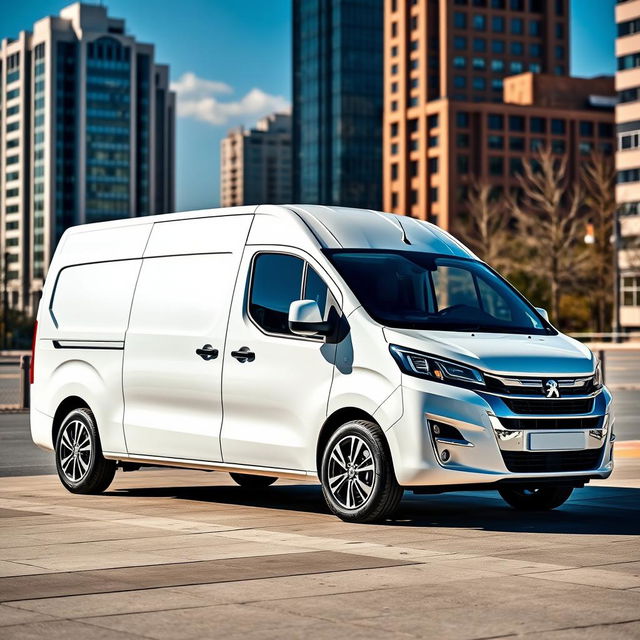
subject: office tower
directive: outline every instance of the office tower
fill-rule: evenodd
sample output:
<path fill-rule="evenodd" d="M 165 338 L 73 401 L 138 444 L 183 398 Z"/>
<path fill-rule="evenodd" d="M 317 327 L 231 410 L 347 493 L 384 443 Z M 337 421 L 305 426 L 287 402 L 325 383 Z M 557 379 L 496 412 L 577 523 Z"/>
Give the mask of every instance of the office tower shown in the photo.
<path fill-rule="evenodd" d="M 293 199 L 298 202 L 371 208 L 380 208 L 382 180 L 383 16 L 383 0 L 293 0 Z"/>
<path fill-rule="evenodd" d="M 448 115 L 458 103 L 460 110 L 470 113 L 490 113 L 492 104 L 503 103 L 504 79 L 508 76 L 526 73 L 566 76 L 569 62 L 569 0 L 385 0 L 384 85 L 385 89 L 383 141 L 384 151 L 384 209 L 432 220 L 447 229 L 456 212 L 451 200 L 455 198 L 450 181 L 458 173 L 457 161 L 464 165 L 466 156 L 472 172 L 486 172 L 488 147 L 470 148 L 460 139 L 460 145 L 445 146 L 448 140 L 454 140 Z M 552 80 L 543 80 L 544 87 L 551 88 Z M 520 150 L 514 149 L 514 162 L 520 157 Z M 518 110 L 526 118 L 525 103 Z"/>
<path fill-rule="evenodd" d="M 5 257 L 9 306 L 34 312 L 53 251 L 64 230 L 71 225 L 172 211 L 174 207 L 175 96 L 169 89 L 168 67 L 155 64 L 153 45 L 139 43 L 125 31 L 125 20 L 108 17 L 106 7 L 77 3 L 64 8 L 58 16 L 44 17 L 14 39 L 4 38 L 1 49 L 0 117 L 2 122 L 0 165 L 0 207 L 2 251 Z"/>
<path fill-rule="evenodd" d="M 619 299 L 619 324 L 622 329 L 640 329 L 640 0 L 617 0 L 615 11 L 617 27 L 616 53 L 617 59 L 616 86 L 618 93 L 618 104 L 616 108 L 616 121 L 618 141 L 618 150 L 616 154 L 617 183 L 616 192 L 619 219 L 618 256 L 620 294 Z"/>
<path fill-rule="evenodd" d="M 261 119 L 255 128 L 247 130 L 243 127 L 232 129 L 221 142 L 221 206 L 227 206 L 268 203 L 277 204 L 292 202 L 291 147 L 291 115 L 276 113 Z"/>

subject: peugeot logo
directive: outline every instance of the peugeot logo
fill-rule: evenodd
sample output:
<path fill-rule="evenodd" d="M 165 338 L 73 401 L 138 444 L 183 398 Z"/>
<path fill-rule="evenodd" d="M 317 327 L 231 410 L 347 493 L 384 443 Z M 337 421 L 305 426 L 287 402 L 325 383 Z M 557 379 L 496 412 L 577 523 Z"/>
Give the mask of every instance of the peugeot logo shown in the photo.
<path fill-rule="evenodd" d="M 558 385 L 557 381 L 552 379 L 546 381 L 544 385 L 544 392 L 547 398 L 559 398 L 560 396 Z"/>

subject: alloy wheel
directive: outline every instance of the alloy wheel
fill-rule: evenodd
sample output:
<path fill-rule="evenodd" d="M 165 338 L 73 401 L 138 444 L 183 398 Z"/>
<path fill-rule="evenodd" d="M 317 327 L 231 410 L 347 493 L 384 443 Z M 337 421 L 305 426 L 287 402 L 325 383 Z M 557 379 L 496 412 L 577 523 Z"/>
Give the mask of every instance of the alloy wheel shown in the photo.
<path fill-rule="evenodd" d="M 375 462 L 371 450 L 365 440 L 356 435 L 348 435 L 337 442 L 331 452 L 327 469 L 328 487 L 335 500 L 343 507 L 347 509 L 359 509 L 370 499 L 376 480 Z"/>
<path fill-rule="evenodd" d="M 60 467 L 67 480 L 74 483 L 81 481 L 87 474 L 89 470 L 92 454 L 92 445 L 90 433 L 88 428 L 81 420 L 73 420 L 64 425 L 60 440 Z"/>

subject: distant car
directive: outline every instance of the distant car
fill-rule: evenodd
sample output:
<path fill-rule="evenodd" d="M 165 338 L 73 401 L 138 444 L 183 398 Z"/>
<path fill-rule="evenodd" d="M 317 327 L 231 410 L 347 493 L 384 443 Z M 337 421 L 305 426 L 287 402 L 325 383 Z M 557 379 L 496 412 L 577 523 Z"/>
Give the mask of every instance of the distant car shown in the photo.
<path fill-rule="evenodd" d="M 598 362 L 585 346 L 559 333 L 522 295 L 454 238 L 436 226 L 410 218 L 372 211 L 333 207 L 262 205 L 129 219 L 72 228 L 61 238 L 44 289 L 34 338 L 31 425 L 34 442 L 54 451 L 62 485 L 75 494 L 106 491 L 118 466 L 130 469 L 144 464 L 226 471 L 246 490 L 260 491 L 279 478 L 319 478 L 328 507 L 344 521 L 369 522 L 392 516 L 405 489 L 419 493 L 495 489 L 517 509 L 551 509 L 564 503 L 574 488 L 613 472 L 611 396 L 603 385 Z"/>

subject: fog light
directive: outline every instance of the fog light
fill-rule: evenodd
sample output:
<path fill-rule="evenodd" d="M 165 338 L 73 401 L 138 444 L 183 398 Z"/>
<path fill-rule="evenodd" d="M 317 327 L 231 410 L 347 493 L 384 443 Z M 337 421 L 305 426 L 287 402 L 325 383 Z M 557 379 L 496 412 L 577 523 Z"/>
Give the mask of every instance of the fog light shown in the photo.
<path fill-rule="evenodd" d="M 443 462 L 447 462 L 450 458 L 450 453 L 448 449 L 443 449 L 440 454 L 440 458 L 442 461 Z"/>

